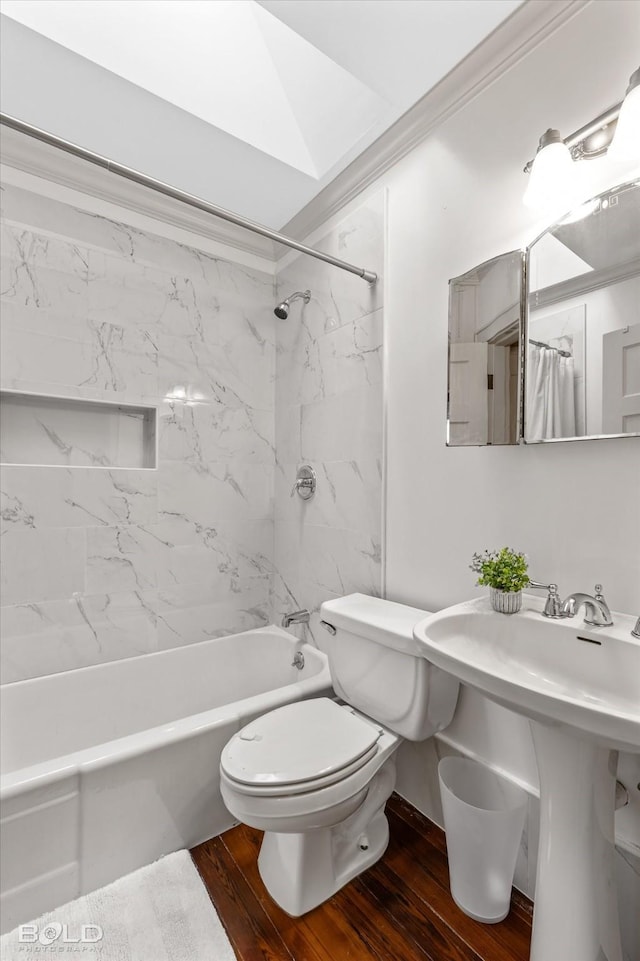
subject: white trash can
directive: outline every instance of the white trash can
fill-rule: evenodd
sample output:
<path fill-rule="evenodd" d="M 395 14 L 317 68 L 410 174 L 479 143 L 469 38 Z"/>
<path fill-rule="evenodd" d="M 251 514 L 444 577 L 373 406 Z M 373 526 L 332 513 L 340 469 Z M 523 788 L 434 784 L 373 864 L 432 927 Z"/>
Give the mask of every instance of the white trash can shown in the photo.
<path fill-rule="evenodd" d="M 478 921 L 493 923 L 503 920 L 509 912 L 512 883 L 519 846 L 524 824 L 527 800 L 527 793 L 475 761 L 466 758 L 446 757 L 440 761 L 438 767 L 449 865 L 451 894 L 457 905 L 468 915 Z"/>

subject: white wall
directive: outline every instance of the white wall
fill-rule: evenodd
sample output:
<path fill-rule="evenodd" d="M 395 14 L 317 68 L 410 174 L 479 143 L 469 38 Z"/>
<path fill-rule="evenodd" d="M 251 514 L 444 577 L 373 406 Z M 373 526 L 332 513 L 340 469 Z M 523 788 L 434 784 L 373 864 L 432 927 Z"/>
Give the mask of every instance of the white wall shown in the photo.
<path fill-rule="evenodd" d="M 636 4 L 614 1 L 589 3 L 568 23 L 440 127 L 384 175 L 371 189 L 388 189 L 387 264 L 385 275 L 385 342 L 387 436 L 386 596 L 434 611 L 477 594 L 469 564 L 473 551 L 508 544 L 528 553 L 533 577 L 558 581 L 561 591 L 590 590 L 601 580 L 612 608 L 640 613 L 640 440 L 630 439 L 518 447 L 448 449 L 445 444 L 447 317 L 448 281 L 493 256 L 530 243 L 544 228 L 520 202 L 527 181 L 521 169 L 534 152 L 539 135 L 552 124 L 568 135 L 620 98 L 636 65 L 640 27 Z M 462 748 L 536 788 L 538 775 L 527 722 L 465 689 L 448 735 Z M 422 809 L 432 811 L 436 752 L 431 743 L 405 749 L 399 783 L 400 791 Z"/>
<path fill-rule="evenodd" d="M 616 99 L 637 56 L 638 19 L 632 3 L 592 3 L 567 25 L 439 129 L 389 173 L 388 275 L 386 279 L 388 462 L 387 523 L 387 590 L 391 598 L 434 609 L 463 600 L 476 592 L 468 563 L 474 550 L 508 543 L 529 553 L 533 576 L 557 581 L 562 591 L 591 590 L 595 581 L 603 582 L 612 608 L 640 612 L 640 443 L 636 439 L 511 448 L 446 449 L 445 442 L 447 279 L 496 254 L 528 243 L 539 229 L 520 201 L 526 181 L 522 171 L 540 133 L 551 123 L 570 133 Z M 533 783 L 537 780 L 525 722 L 504 723 L 494 708 L 477 698 L 465 697 L 453 728 L 457 737 L 494 761 L 499 759 Z M 616 50 L 615 62 L 599 55 L 606 49 Z M 597 65 L 586 75 L 581 67 L 586 61 Z M 635 477 L 635 497 L 628 484 Z"/>
<path fill-rule="evenodd" d="M 612 608 L 640 613 L 640 439 L 612 440 L 510 448 L 447 449 L 445 443 L 447 281 L 491 257 L 531 242 L 542 227 L 520 203 L 526 180 L 521 168 L 533 153 L 540 134 L 551 124 L 568 134 L 620 98 L 631 72 L 637 67 L 640 31 L 637 5 L 623 2 L 595 2 L 429 137 L 383 178 L 388 191 L 388 261 L 385 302 L 386 331 L 387 483 L 386 580 L 388 597 L 433 610 L 472 597 L 478 590 L 468 566 L 473 551 L 508 544 L 528 553 L 533 577 L 556 581 L 564 594 L 577 590 L 591 591 L 601 581 Z M 459 747 L 535 787 L 538 775 L 527 721 L 464 689 L 454 721 L 446 733 Z M 399 790 L 424 810 L 438 816 L 433 790 L 438 751 L 427 744 L 406 750 L 400 766 Z M 627 769 L 633 812 L 618 829 L 640 851 L 640 765 L 636 756 Z M 533 894 L 534 854 L 520 870 L 519 886 Z M 529 831 L 530 849 L 535 852 L 536 814 L 533 807 Z"/>

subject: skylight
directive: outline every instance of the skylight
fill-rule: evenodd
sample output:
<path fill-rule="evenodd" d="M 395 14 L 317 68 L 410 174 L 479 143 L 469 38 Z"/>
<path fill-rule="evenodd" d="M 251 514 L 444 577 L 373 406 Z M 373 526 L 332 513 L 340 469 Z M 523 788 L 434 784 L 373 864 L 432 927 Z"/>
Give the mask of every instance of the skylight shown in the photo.
<path fill-rule="evenodd" d="M 392 105 L 253 0 L 3 0 L 3 13 L 91 61 L 317 180 L 322 177 L 388 113 Z"/>

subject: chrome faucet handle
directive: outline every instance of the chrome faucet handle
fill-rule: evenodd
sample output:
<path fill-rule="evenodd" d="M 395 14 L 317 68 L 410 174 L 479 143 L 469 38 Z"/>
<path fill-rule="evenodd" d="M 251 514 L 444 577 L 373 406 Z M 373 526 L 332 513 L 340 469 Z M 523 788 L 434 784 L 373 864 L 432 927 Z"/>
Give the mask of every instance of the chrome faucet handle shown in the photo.
<path fill-rule="evenodd" d="M 316 474 L 313 468 L 309 465 L 303 465 L 297 469 L 296 478 L 291 490 L 291 498 L 297 492 L 303 500 L 307 500 L 313 496 L 315 492 L 317 483 Z"/>
<path fill-rule="evenodd" d="M 315 486 L 311 478 L 297 478 L 294 483 L 291 490 L 290 496 L 293 497 L 295 493 L 303 491 L 305 493 L 300 495 L 306 499 L 311 495 L 306 492 L 315 490 Z"/>
<path fill-rule="evenodd" d="M 566 616 L 562 611 L 562 603 L 558 593 L 558 587 L 556 583 L 544 584 L 530 580 L 528 586 L 535 589 L 547 590 L 548 594 L 544 608 L 543 615 L 550 618 L 561 618 Z"/>
<path fill-rule="evenodd" d="M 611 613 L 602 591 L 602 584 L 596 584 L 594 590 L 594 600 L 598 603 L 599 607 L 594 608 L 592 616 L 589 619 L 585 614 L 585 623 L 590 625 L 599 626 L 609 626 L 613 624 Z"/>
<path fill-rule="evenodd" d="M 635 628 L 631 630 L 631 635 L 637 638 L 640 638 L 640 616 L 639 616 L 636 623 Z"/>

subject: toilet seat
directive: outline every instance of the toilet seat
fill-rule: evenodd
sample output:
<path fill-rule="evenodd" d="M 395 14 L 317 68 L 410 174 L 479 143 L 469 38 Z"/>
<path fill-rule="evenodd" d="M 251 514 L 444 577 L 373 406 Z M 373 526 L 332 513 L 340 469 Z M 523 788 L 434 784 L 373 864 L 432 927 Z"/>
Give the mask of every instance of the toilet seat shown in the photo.
<path fill-rule="evenodd" d="M 384 729 L 357 714 L 347 706 L 341 707 L 327 698 L 317 698 L 287 705 L 258 718 L 233 736 L 223 751 L 221 762 L 221 771 L 237 792 L 248 795 L 272 797 L 313 792 L 350 776 L 362 768 L 376 753 Z"/>
<path fill-rule="evenodd" d="M 376 746 L 361 758 L 331 775 L 284 785 L 270 785 L 260 784 L 252 785 L 235 780 L 222 769 L 222 773 L 228 782 L 237 792 L 248 796 L 278 798 L 313 793 L 348 778 L 351 774 L 356 773 L 366 765 L 376 753 Z"/>
<path fill-rule="evenodd" d="M 376 736 L 381 731 L 371 756 L 364 756 L 353 764 L 328 777 L 311 779 L 298 784 L 277 786 L 251 785 L 234 780 L 226 773 L 224 763 L 220 764 L 220 790 L 227 808 L 238 820 L 260 830 L 284 833 L 297 833 L 333 825 L 349 816 L 363 802 L 373 778 L 391 757 L 402 741 L 399 735 L 380 726 L 365 716 L 360 715 L 348 706 L 334 707 L 349 719 L 358 719 L 373 729 Z"/>

